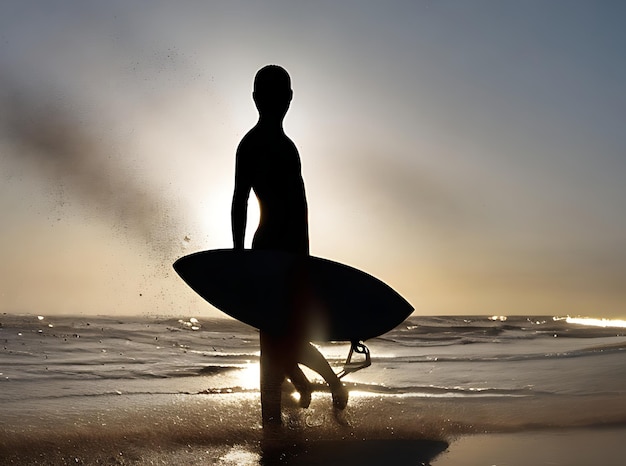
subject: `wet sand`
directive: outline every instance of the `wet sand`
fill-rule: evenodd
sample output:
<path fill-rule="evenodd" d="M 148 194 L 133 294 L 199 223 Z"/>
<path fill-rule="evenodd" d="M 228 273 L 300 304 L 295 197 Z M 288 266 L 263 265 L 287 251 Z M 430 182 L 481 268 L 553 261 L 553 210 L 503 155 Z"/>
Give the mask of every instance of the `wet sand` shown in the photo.
<path fill-rule="evenodd" d="M 399 439 L 366 440 L 342 439 L 292 443 L 287 439 L 274 443 L 261 441 L 238 443 L 234 438 L 231 444 L 204 444 L 200 439 L 190 440 L 175 447 L 164 447 L 150 441 L 144 442 L 129 438 L 109 443 L 104 439 L 97 445 L 82 443 L 80 438 L 69 439 L 53 445 L 45 442 L 21 446 L 20 451 L 2 451 L 0 455 L 1 464 L 39 464 L 43 465 L 82 464 L 152 465 L 157 464 L 243 466 L 273 466 L 284 465 L 307 466 L 331 464 L 369 466 L 393 464 L 397 465 L 468 466 L 490 465 L 505 466 L 539 465 L 562 466 L 587 466 L 595 464 L 606 466 L 622 466 L 626 457 L 626 427 L 608 427 L 601 429 L 581 429 L 469 435 L 458 438 L 449 444 L 441 440 L 418 439 L 407 440 Z"/>
<path fill-rule="evenodd" d="M 431 462 L 432 466 L 475 466 L 479 465 L 516 466 L 541 465 L 558 466 L 587 466 L 591 465 L 618 466 L 624 465 L 626 460 L 626 425 L 591 429 L 566 429 L 471 435 L 461 437 L 451 443 L 447 451 Z"/>
<path fill-rule="evenodd" d="M 122 395 L 111 397 L 111 402 L 97 408 L 86 401 L 83 405 L 74 398 L 71 406 L 32 404 L 30 412 L 20 407 L 21 416 L 10 423 L 0 423 L 0 464 L 62 465 L 67 464 L 272 466 L 285 465 L 369 465 L 496 466 L 536 465 L 585 466 L 596 464 L 607 466 L 622 466 L 626 457 L 626 425 L 546 428 L 510 424 L 506 432 L 483 433 L 476 426 L 460 424 L 461 419 L 478 419 L 466 402 L 440 400 L 425 405 L 425 414 L 411 421 L 412 428 L 399 429 L 399 422 L 388 428 L 372 425 L 373 419 L 366 417 L 366 404 L 360 407 L 356 397 L 351 426 L 342 426 L 329 417 L 330 403 L 323 394 L 315 399 L 311 411 L 316 415 L 307 417 L 293 403 L 287 408 L 286 426 L 274 435 L 264 433 L 260 426 L 257 394 L 213 396 L 175 395 L 129 397 Z"/>

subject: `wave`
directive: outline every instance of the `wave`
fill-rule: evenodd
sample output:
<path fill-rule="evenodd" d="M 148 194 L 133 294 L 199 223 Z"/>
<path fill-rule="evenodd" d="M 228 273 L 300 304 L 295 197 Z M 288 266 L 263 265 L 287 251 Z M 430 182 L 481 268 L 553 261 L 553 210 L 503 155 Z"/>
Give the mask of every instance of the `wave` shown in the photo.
<path fill-rule="evenodd" d="M 164 367 L 158 371 L 141 368 L 134 370 L 127 368 L 116 370 L 103 370 L 99 365 L 85 364 L 85 370 L 77 371 L 65 369 L 61 366 L 57 367 L 52 371 L 42 373 L 40 367 L 35 366 L 31 369 L 26 368 L 3 383 L 43 380 L 48 381 L 89 381 L 102 380 L 121 381 L 188 378 L 202 376 L 213 376 L 244 369 L 243 365 L 222 366 L 210 365 L 199 367 L 186 367 L 178 368 Z"/>
<path fill-rule="evenodd" d="M 451 387 L 435 386 L 411 386 L 395 387 L 377 384 L 354 382 L 345 382 L 346 386 L 352 395 L 359 394 L 380 395 L 402 397 L 475 397 L 520 397 L 542 395 L 552 395 L 552 393 L 540 392 L 529 387 L 521 389 L 477 388 L 455 386 Z M 258 389 L 252 389 L 239 386 L 211 388 L 194 392 L 178 392 L 193 395 L 218 395 L 242 393 L 259 393 Z M 317 383 L 312 383 L 312 392 L 325 393 L 330 391 L 326 384 Z M 292 392 L 287 387 L 284 392 Z"/>
<path fill-rule="evenodd" d="M 520 354 L 502 353 L 480 354 L 481 353 L 448 355 L 436 354 L 412 355 L 404 356 L 391 353 L 374 355 L 371 359 L 375 362 L 380 362 L 384 364 L 420 364 L 425 363 L 429 364 L 434 363 L 494 363 L 559 359 L 565 359 L 594 356 L 604 356 L 612 354 L 616 354 L 626 350 L 626 342 L 619 342 L 617 343 L 610 343 L 592 346 L 566 351 L 542 352 L 525 352 Z M 529 346 L 528 350 L 534 349 Z"/>
<path fill-rule="evenodd" d="M 404 398 L 409 397 L 436 398 L 499 397 L 521 397 L 541 395 L 551 395 L 548 393 L 540 393 L 529 388 L 512 390 L 492 388 L 447 387 L 427 386 L 390 387 L 382 385 L 362 383 L 345 383 L 352 396 L 373 395 Z M 250 394 L 259 395 L 259 388 L 248 388 L 240 386 L 229 386 L 202 389 L 197 391 L 179 390 L 136 390 L 131 389 L 117 390 L 107 390 L 91 393 L 68 393 L 58 392 L 41 394 L 37 396 L 29 396 L 28 400 L 33 401 L 106 398 L 122 396 L 142 398 L 148 396 L 175 395 L 209 395 L 213 396 L 241 394 Z M 327 386 L 319 383 L 312 383 L 313 393 L 330 393 Z M 290 395 L 293 391 L 288 384 L 284 389 L 285 395 Z"/>
<path fill-rule="evenodd" d="M 485 317 L 426 317 L 412 316 L 394 330 L 376 339 L 382 341 L 408 347 L 423 347 L 465 345 L 484 343 L 505 343 L 511 341 L 533 341 L 539 339 L 545 340 L 554 338 L 569 339 L 584 339 L 614 337 L 626 337 L 626 329 L 617 327 L 573 324 L 565 318 L 555 317 L 532 317 L 516 316 L 496 319 Z"/>

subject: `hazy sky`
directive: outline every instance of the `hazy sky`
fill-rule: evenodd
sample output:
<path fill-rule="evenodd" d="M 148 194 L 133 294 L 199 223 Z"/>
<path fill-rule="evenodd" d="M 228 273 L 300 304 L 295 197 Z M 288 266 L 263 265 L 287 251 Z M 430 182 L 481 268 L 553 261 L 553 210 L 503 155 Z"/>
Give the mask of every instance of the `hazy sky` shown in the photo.
<path fill-rule="evenodd" d="M 230 212 L 236 144 L 257 119 L 251 95 L 254 72 L 267 63 L 281 64 L 290 72 L 295 96 L 284 126 L 300 150 L 309 204 L 312 254 L 347 263 L 376 275 L 401 292 L 421 314 L 544 314 L 626 318 L 626 27 L 626 3 L 620 1 L 530 0 L 244 2 L 240 1 L 14 1 L 0 4 L 0 308 L 1 312 L 218 315 L 173 274 L 171 263 L 181 255 L 203 249 L 231 247 Z"/>

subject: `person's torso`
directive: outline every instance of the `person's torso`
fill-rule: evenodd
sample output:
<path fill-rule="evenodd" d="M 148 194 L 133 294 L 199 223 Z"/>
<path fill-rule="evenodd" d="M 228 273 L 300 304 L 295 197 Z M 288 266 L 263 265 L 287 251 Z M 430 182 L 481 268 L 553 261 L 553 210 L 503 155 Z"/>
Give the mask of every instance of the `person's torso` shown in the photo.
<path fill-rule="evenodd" d="M 308 253 L 308 211 L 305 190 L 301 172 L 301 163 L 297 149 L 291 140 L 284 134 L 278 137 L 254 137 L 250 142 L 251 155 L 247 160 L 250 166 L 252 188 L 258 200 L 261 214 L 260 223 L 252 245 L 256 248 L 288 250 L 294 252 Z"/>

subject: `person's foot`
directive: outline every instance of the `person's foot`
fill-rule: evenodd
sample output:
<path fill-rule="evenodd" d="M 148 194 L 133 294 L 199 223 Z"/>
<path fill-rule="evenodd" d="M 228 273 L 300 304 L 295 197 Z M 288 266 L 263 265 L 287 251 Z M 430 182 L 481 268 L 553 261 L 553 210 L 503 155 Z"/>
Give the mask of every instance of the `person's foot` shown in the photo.
<path fill-rule="evenodd" d="M 348 401 L 349 393 L 346 387 L 339 381 L 338 384 L 333 387 L 332 388 L 333 409 L 337 410 L 344 410 L 347 406 Z"/>
<path fill-rule="evenodd" d="M 308 408 L 311 402 L 312 392 L 311 384 L 309 383 L 305 386 L 298 387 L 299 397 L 300 395 L 299 402 L 300 407 L 305 409 Z"/>
<path fill-rule="evenodd" d="M 297 377 L 299 378 L 292 377 L 291 380 L 295 388 L 299 395 L 299 406 L 302 408 L 308 408 L 311 402 L 312 388 L 312 384 L 302 373 L 302 377 Z"/>

